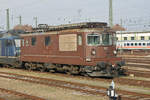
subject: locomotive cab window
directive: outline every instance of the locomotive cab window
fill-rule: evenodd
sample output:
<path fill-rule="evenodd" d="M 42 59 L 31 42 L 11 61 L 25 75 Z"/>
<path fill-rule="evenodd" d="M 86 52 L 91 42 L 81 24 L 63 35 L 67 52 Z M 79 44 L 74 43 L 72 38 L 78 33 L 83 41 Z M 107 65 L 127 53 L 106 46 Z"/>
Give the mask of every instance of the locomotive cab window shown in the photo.
<path fill-rule="evenodd" d="M 8 46 L 12 46 L 13 45 L 13 41 L 8 39 L 6 40 L 5 41 L 5 45 Z"/>
<path fill-rule="evenodd" d="M 24 46 L 24 39 L 21 40 L 22 46 Z"/>
<path fill-rule="evenodd" d="M 45 39 L 45 46 L 51 45 L 50 44 L 51 40 L 50 36 L 46 36 Z"/>
<path fill-rule="evenodd" d="M 100 35 L 92 33 L 93 34 L 88 34 L 87 37 L 87 44 L 91 46 L 95 46 L 100 44 Z"/>
<path fill-rule="evenodd" d="M 102 34 L 102 44 L 107 46 L 108 45 L 112 45 L 113 38 L 111 34 Z"/>
<path fill-rule="evenodd" d="M 16 48 L 17 47 L 21 47 L 21 40 L 19 39 L 15 39 L 14 41 L 15 43 Z"/>
<path fill-rule="evenodd" d="M 105 34 L 107 33 L 103 34 L 91 33 L 93 34 L 88 34 L 87 37 L 87 44 L 91 46 L 104 45 L 105 46 L 112 45 L 113 41 L 114 40 L 115 41 L 113 38 L 112 34 Z"/>
<path fill-rule="evenodd" d="M 36 37 L 32 37 L 32 42 L 31 40 L 32 43 L 32 45 L 33 47 L 36 43 Z"/>

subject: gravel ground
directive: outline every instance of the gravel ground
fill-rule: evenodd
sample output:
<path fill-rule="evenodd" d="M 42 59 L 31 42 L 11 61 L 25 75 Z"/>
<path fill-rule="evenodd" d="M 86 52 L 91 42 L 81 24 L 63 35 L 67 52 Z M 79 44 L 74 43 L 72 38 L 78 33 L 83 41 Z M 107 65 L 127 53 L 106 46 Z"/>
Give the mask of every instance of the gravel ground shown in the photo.
<path fill-rule="evenodd" d="M 82 93 L 78 93 L 74 91 L 66 90 L 59 88 L 50 87 L 41 85 L 37 85 L 25 82 L 17 81 L 15 80 L 3 79 L 8 81 L 9 80 L 8 85 L 9 86 L 8 89 L 10 88 L 16 90 L 13 88 L 20 88 L 20 87 L 22 88 L 18 90 L 26 93 L 33 94 L 35 97 L 38 93 L 38 96 L 46 98 L 48 100 L 50 99 L 55 100 L 64 100 L 62 99 L 69 100 L 102 100 L 107 100 L 106 97 L 104 97 L 90 96 Z M 24 75 L 37 76 L 37 77 L 50 78 L 60 80 L 76 82 L 81 83 L 92 85 L 98 86 L 107 87 L 111 84 L 109 83 L 104 82 L 89 80 L 85 79 L 73 78 L 68 78 L 59 76 L 54 74 L 48 73 L 43 73 L 31 72 L 19 70 L 12 69 L 0 68 L 0 71 L 7 72 L 15 73 Z M 150 89 L 149 88 L 145 88 L 133 86 L 124 85 L 116 84 L 116 88 L 118 89 L 130 91 L 135 92 L 149 94 Z M 17 84 L 14 82 L 18 82 L 16 83 L 20 85 L 17 85 L 17 86 L 13 84 Z M 13 87 L 11 86 L 9 84 L 12 83 Z M 6 87 L 5 83 L 4 86 Z"/>
<path fill-rule="evenodd" d="M 7 100 L 32 100 L 27 98 L 26 98 L 14 95 L 0 91 L 0 98 L 3 98 L 0 100 L 4 100 L 2 99 Z"/>
<path fill-rule="evenodd" d="M 1 78 L 0 79 L 0 88 L 10 89 L 11 90 L 20 92 L 31 95 L 36 96 L 43 98 L 45 98 L 47 100 L 107 100 L 107 97 L 103 97 L 90 95 L 85 94 L 73 91 L 60 88 L 46 86 L 44 85 L 36 84 L 25 82 L 20 81 L 16 80 Z M 11 96 L 15 99 L 5 99 L 8 100 L 27 100 L 29 99 L 24 99 L 18 98 Z M 3 95 L 4 98 L 8 98 L 7 95 Z M 1 94 L 0 96 L 1 98 Z"/>

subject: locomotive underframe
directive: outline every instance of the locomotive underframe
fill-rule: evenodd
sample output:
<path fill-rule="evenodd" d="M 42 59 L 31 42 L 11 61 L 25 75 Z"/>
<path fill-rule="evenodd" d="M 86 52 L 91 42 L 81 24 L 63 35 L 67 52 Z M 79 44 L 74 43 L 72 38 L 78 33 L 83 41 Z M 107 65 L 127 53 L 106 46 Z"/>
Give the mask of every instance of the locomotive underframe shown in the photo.
<path fill-rule="evenodd" d="M 76 65 L 60 64 L 45 63 L 29 62 L 22 62 L 22 65 L 25 69 L 30 70 L 38 70 L 44 72 L 42 71 L 57 72 L 61 72 L 69 74 L 80 75 L 90 76 L 95 77 L 104 77 L 102 76 L 109 77 L 117 77 L 124 74 L 124 69 L 120 67 L 125 64 L 122 61 L 117 63 L 115 64 L 117 65 L 113 66 L 110 64 L 102 62 L 99 63 L 95 66 L 90 66 Z"/>

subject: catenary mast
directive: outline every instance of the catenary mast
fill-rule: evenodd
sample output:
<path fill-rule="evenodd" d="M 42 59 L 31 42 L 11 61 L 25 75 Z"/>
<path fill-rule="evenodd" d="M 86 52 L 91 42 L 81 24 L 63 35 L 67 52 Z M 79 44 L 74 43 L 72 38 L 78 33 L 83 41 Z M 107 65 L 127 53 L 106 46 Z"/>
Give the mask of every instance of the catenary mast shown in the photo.
<path fill-rule="evenodd" d="M 112 0 L 109 0 L 109 26 L 112 27 L 113 25 L 113 9 L 112 4 Z"/>

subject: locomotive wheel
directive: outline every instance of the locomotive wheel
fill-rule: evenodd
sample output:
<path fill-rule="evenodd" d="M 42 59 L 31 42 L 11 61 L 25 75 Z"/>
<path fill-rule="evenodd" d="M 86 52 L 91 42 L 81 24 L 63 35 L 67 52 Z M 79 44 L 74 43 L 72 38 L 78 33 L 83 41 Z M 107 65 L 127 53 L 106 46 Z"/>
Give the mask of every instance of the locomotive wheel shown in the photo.
<path fill-rule="evenodd" d="M 10 66 L 8 64 L 4 64 L 5 69 L 6 68 L 10 68 Z"/>
<path fill-rule="evenodd" d="M 69 71 L 65 72 L 69 75 L 71 75 L 73 74 Z"/>
<path fill-rule="evenodd" d="M 40 68 L 37 69 L 41 72 L 43 72 L 47 69 L 45 68 L 40 67 Z"/>
<path fill-rule="evenodd" d="M 82 74 L 86 77 L 88 77 L 90 76 L 86 73 Z"/>
<path fill-rule="evenodd" d="M 29 66 L 25 66 L 26 69 L 30 71 L 33 69 Z"/>
<path fill-rule="evenodd" d="M 112 71 L 110 66 L 107 66 L 106 71 L 108 75 L 111 75 L 111 71 Z"/>
<path fill-rule="evenodd" d="M 49 71 L 50 73 L 54 73 L 57 72 L 53 69 L 50 69 Z"/>
<path fill-rule="evenodd" d="M 27 63 L 25 63 L 25 69 L 29 70 L 30 72 L 32 70 L 31 66 Z"/>

